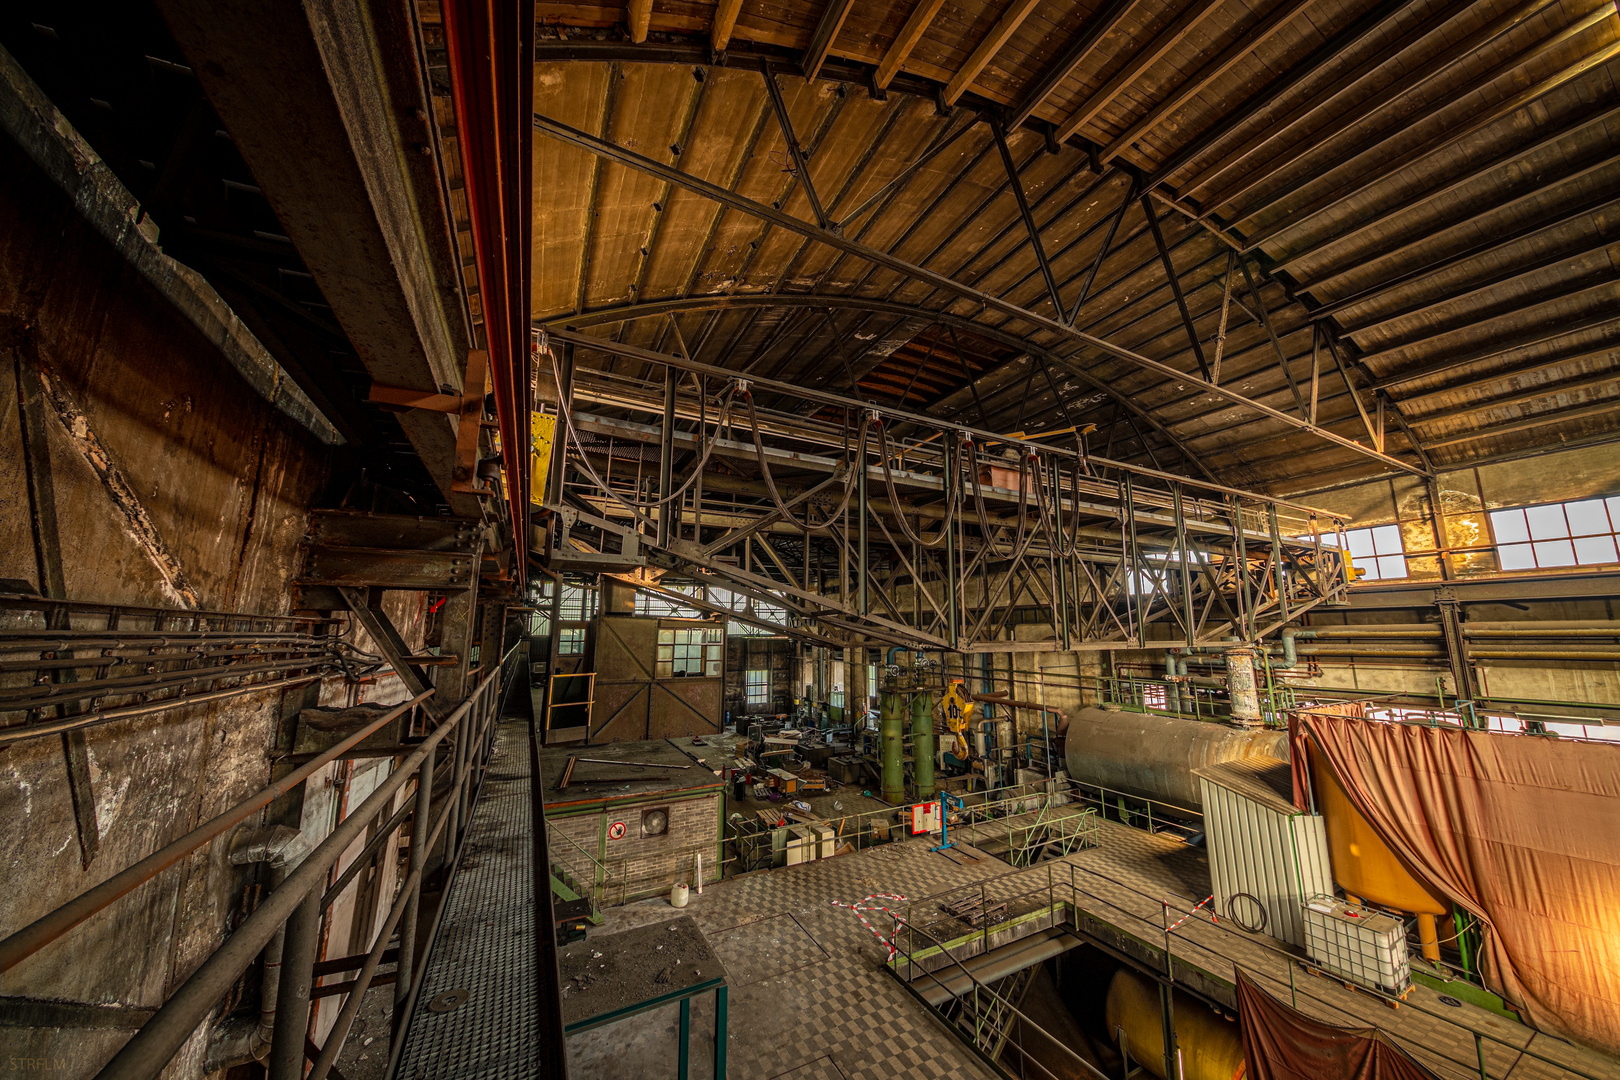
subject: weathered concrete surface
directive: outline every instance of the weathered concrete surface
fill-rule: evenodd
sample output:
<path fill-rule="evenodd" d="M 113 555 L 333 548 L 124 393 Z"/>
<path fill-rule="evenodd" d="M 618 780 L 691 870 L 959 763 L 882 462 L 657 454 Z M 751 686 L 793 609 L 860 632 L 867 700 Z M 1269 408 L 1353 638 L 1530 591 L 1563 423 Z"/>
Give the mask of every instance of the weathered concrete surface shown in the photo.
<path fill-rule="evenodd" d="M 40 584 L 19 435 L 17 365 L 40 374 L 67 595 L 75 599 L 261 612 L 284 612 L 308 508 L 328 482 L 332 450 L 284 395 L 271 392 L 236 362 L 253 349 L 222 304 L 213 323 L 200 322 L 131 251 L 101 226 L 116 210 L 99 201 L 109 189 L 91 184 L 69 193 L 11 138 L 0 137 L 0 576 Z M 88 748 L 100 829 L 100 853 L 88 871 L 81 869 L 60 741 L 37 739 L 0 753 L 0 881 L 0 933 L 17 929 L 267 783 L 282 707 L 272 692 L 89 729 Z M 0 1043 L 66 1060 L 54 1077 L 92 1076 L 129 1032 L 106 1018 L 137 1019 L 157 1005 L 221 939 L 251 875 L 227 864 L 224 840 L 166 873 L 0 978 L 0 996 L 64 1002 L 47 1026 L 0 1028 Z M 198 1075 L 200 1041 L 193 1038 L 171 1068 L 171 1075 Z M 358 695 L 335 679 L 323 696 L 340 704 Z M 359 690 L 387 701 L 398 689 L 386 680 Z"/>
<path fill-rule="evenodd" d="M 158 6 L 199 81 L 364 365 L 378 382 L 418 390 L 460 392 L 467 342 L 452 342 L 446 312 L 450 297 L 425 238 L 428 230 L 449 228 L 445 221 L 424 221 L 419 207 L 441 211 L 436 194 L 420 202 L 406 159 L 399 118 L 423 103 L 388 98 L 382 53 L 415 49 L 409 39 L 377 40 L 376 31 L 395 23 L 373 21 L 368 4 L 348 0 L 326 0 L 292 9 L 258 0 L 163 0 Z M 451 473 L 455 460 L 455 420 L 444 414 L 415 410 L 400 415 L 401 425 L 455 514 L 478 516 L 477 497 L 451 490 Z"/>

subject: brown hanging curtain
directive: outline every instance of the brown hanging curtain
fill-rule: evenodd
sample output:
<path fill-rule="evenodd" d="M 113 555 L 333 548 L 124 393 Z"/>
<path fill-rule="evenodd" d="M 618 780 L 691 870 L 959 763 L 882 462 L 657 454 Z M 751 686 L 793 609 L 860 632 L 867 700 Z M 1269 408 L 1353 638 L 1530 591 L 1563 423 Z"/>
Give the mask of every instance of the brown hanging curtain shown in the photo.
<path fill-rule="evenodd" d="M 1298 713 L 1299 724 L 1352 801 L 1390 848 L 1429 886 L 1484 922 L 1483 975 L 1486 983 L 1534 1024 L 1611 1052 L 1620 1052 L 1620 745 L 1496 734 L 1450 726 L 1427 727 L 1311 713 Z M 1304 748 L 1296 745 L 1290 749 L 1297 761 Z"/>
<path fill-rule="evenodd" d="M 1434 1073 L 1412 1059 L 1376 1028 L 1343 1028 L 1319 1022 L 1273 998 L 1239 970 L 1237 974 L 1237 1001 L 1245 1055 L 1247 1080 L 1438 1080 Z"/>

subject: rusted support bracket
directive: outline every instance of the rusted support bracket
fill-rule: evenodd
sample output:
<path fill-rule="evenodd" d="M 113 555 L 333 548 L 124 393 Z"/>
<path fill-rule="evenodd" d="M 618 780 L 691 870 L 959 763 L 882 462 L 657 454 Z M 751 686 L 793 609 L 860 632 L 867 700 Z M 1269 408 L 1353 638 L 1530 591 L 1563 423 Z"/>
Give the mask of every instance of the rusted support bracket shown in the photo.
<path fill-rule="evenodd" d="M 49 599 L 67 599 L 55 499 L 54 479 L 50 460 L 43 390 L 36 371 L 29 359 L 14 353 L 20 427 L 40 593 Z M 88 870 L 99 850 L 99 826 L 89 766 L 86 735 L 82 729 L 62 733 L 63 750 L 83 870 Z M 68 610 L 58 606 L 47 615 L 47 627 L 52 630 L 68 630 Z M 53 682 L 74 682 L 74 670 L 60 667 L 52 672 Z M 65 702 L 56 708 L 59 716 L 68 708 Z"/>
<path fill-rule="evenodd" d="M 339 586 L 338 591 L 356 619 L 372 638 L 376 646 L 398 674 L 411 696 L 417 696 L 431 689 L 432 685 L 424 671 L 411 661 L 411 650 L 381 607 L 381 588 L 364 589 Z M 448 699 L 436 695 L 425 703 L 425 707 L 436 716 L 442 716 L 445 711 L 440 704 Z"/>

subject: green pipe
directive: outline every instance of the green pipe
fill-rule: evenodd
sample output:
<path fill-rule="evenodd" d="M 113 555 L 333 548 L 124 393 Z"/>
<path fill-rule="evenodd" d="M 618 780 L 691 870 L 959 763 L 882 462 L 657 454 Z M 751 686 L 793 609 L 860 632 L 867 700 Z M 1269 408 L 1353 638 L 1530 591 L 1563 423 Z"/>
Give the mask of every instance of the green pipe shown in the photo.
<path fill-rule="evenodd" d="M 880 696 L 881 792 L 883 800 L 895 806 L 904 802 L 903 766 L 903 732 L 905 713 L 904 699 L 900 694 L 893 692 L 883 692 Z"/>
<path fill-rule="evenodd" d="M 931 800 L 935 794 L 935 739 L 933 714 L 934 706 L 933 694 L 918 691 L 912 698 L 910 707 L 911 723 L 912 749 L 918 800 Z"/>

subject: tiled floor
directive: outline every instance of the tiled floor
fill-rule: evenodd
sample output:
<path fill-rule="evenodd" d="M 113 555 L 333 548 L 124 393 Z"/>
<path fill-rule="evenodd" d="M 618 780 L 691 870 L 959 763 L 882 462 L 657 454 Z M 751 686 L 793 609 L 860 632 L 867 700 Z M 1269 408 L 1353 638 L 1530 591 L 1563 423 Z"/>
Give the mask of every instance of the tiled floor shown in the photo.
<path fill-rule="evenodd" d="M 929 851 L 931 843 L 915 840 L 794 867 L 746 875 L 709 887 L 686 908 L 704 930 L 730 973 L 729 1075 L 740 1080 L 978 1077 L 989 1073 L 883 966 L 887 951 L 842 903 L 854 902 L 875 893 L 897 893 L 912 901 L 976 881 L 1000 898 L 1047 889 L 1049 877 L 1065 895 L 1072 872 L 1076 904 L 1096 916 L 1149 941 L 1162 940 L 1163 899 L 1181 914 L 1209 892 L 1205 855 L 1176 839 L 1103 822 L 1100 846 L 1017 873 L 997 859 L 964 866 Z M 1562 1076 L 1620 1080 L 1620 1063 L 1552 1039 L 1470 1005 L 1448 1009 L 1434 991 L 1418 986 L 1400 1010 L 1326 979 L 1310 977 L 1294 964 L 1298 1007 L 1310 1014 L 1341 1026 L 1379 1026 L 1446 1080 L 1479 1080 L 1473 1030 L 1503 1041 L 1484 1043 L 1489 1080 L 1550 1080 Z M 668 1009 L 570 1039 L 571 1075 L 592 1080 L 674 1076 L 677 1009 Z M 1289 1000 L 1289 960 L 1240 931 L 1194 919 L 1179 930 L 1172 948 L 1178 959 L 1230 980 L 1234 961 L 1282 999 Z M 694 1006 L 693 1076 L 711 1076 L 712 999 Z M 668 917 L 668 902 L 654 900 L 610 910 L 600 934 Z M 1580 1070 L 1568 1072 L 1519 1052 L 1528 1044 L 1531 1051 Z"/>

